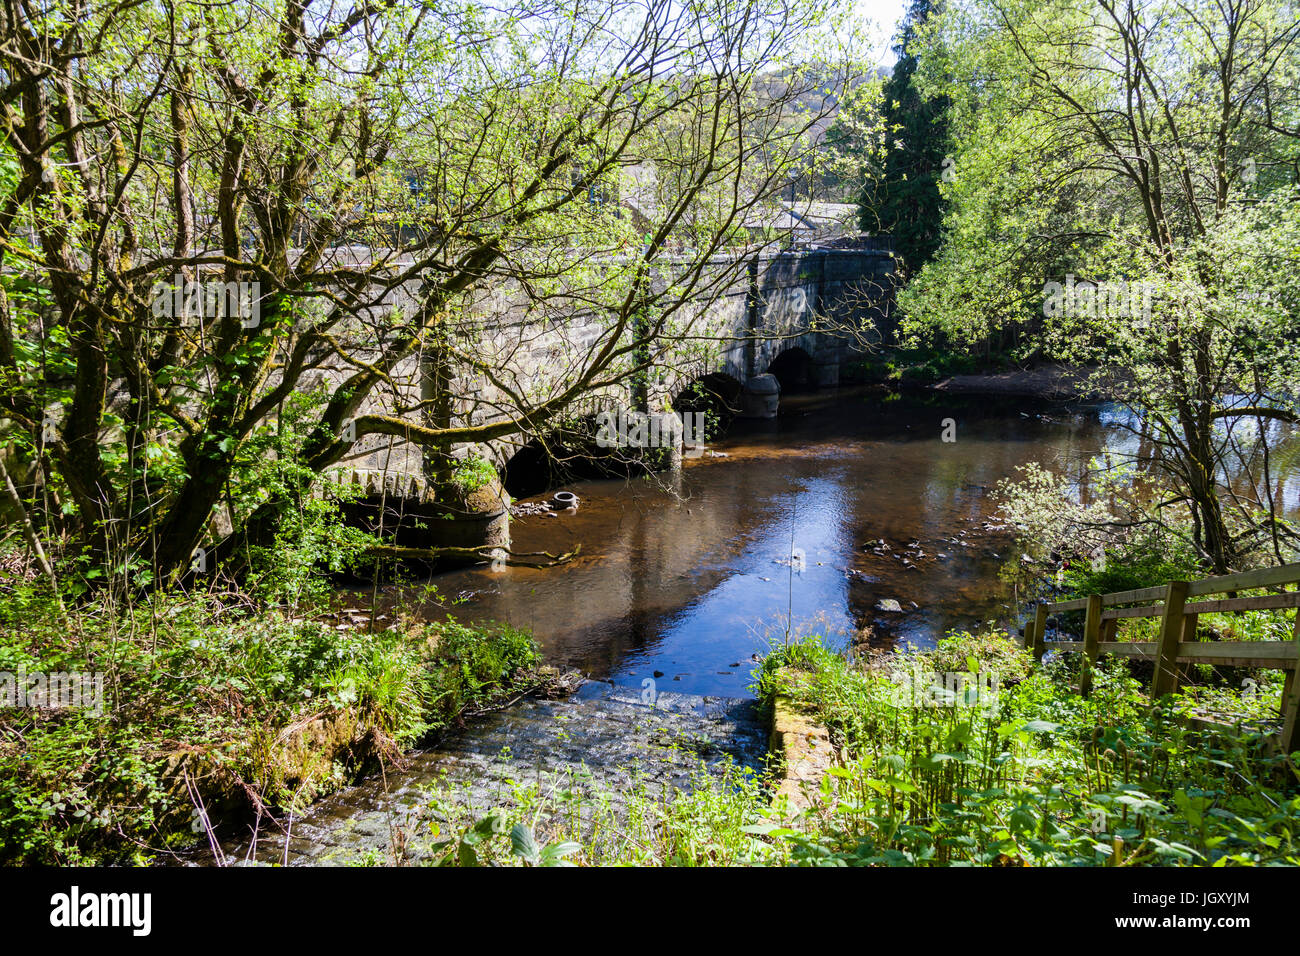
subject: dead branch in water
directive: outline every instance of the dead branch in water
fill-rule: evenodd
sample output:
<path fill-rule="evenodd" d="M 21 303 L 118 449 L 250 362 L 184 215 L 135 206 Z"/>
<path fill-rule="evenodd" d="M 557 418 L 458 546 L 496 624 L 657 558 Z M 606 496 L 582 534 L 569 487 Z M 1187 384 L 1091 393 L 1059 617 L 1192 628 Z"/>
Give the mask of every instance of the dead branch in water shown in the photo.
<path fill-rule="evenodd" d="M 365 554 L 371 557 L 385 557 L 403 560 L 416 560 L 433 561 L 444 558 L 474 558 L 484 560 L 491 560 L 503 552 L 507 566 L 539 568 L 554 567 L 568 562 L 578 555 L 581 549 L 581 543 L 571 550 L 558 555 L 546 551 L 518 552 L 507 550 L 498 545 L 486 545 L 471 547 L 447 547 L 424 548 L 389 545 L 377 545 L 366 549 Z M 542 562 L 531 562 L 517 559 L 543 557 L 549 560 Z"/>

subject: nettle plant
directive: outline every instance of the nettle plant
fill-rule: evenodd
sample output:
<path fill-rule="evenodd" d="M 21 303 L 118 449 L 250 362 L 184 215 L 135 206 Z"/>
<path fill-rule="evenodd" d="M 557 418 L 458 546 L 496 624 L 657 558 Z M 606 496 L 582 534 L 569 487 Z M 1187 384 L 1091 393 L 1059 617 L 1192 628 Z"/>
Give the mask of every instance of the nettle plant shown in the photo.
<path fill-rule="evenodd" d="M 793 823 L 756 825 L 767 838 L 793 843 L 798 861 L 874 865 L 980 864 L 985 865 L 1223 865 L 1300 862 L 1300 803 L 1294 766 L 1266 749 L 1262 735 L 1249 730 L 1198 731 L 1177 718 L 1187 702 L 1172 699 L 1153 705 L 1121 660 L 1104 660 L 1097 666 L 1092 696 L 1083 699 L 1071 690 L 1072 667 L 1060 658 L 1032 670 L 1023 649 L 1002 637 L 954 635 L 925 657 L 939 670 L 970 656 L 1005 673 L 995 709 L 913 706 L 899 698 L 886 668 L 860 669 L 814 640 L 789 645 L 768 656 L 758 677 L 761 698 L 784 692 L 815 708 L 839 740 L 846 762 L 830 769 L 821 786 L 821 809 Z"/>

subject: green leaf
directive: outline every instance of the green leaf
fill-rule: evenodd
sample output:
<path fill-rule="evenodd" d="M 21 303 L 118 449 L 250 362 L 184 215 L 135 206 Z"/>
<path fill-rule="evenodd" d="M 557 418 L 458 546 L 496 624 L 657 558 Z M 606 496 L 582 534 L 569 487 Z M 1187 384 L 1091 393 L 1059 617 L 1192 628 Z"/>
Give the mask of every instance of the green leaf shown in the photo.
<path fill-rule="evenodd" d="M 1018 729 L 1023 732 L 1036 733 L 1055 733 L 1061 728 L 1060 724 L 1042 720 L 1032 720 Z"/>
<path fill-rule="evenodd" d="M 521 822 L 516 824 L 511 831 L 511 842 L 512 852 L 526 862 L 532 864 L 538 863 L 541 855 L 533 833 L 527 825 Z"/>
<path fill-rule="evenodd" d="M 570 841 L 547 845 L 541 852 L 542 866 L 568 866 L 572 865 L 566 858 L 578 852 L 581 848 L 578 843 Z"/>

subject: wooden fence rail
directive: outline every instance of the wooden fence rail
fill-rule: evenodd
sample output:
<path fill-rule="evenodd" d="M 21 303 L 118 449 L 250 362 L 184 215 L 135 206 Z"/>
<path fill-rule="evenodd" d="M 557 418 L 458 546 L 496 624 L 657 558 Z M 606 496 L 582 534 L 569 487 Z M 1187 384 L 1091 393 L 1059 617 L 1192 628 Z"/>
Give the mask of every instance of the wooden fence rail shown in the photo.
<path fill-rule="evenodd" d="M 1040 662 L 1046 649 L 1082 652 L 1080 693 L 1086 696 L 1091 688 L 1093 666 L 1100 654 L 1152 658 L 1156 665 L 1150 693 L 1154 699 L 1178 689 L 1181 662 L 1283 669 L 1286 674 L 1280 710 L 1283 718 L 1282 744 L 1288 754 L 1300 749 L 1300 728 L 1296 725 L 1300 706 L 1300 684 L 1295 677 L 1300 658 L 1300 590 L 1238 598 L 1235 592 L 1283 587 L 1300 583 L 1300 563 L 1295 564 L 1192 581 L 1173 581 L 1166 585 L 1036 605 L 1033 619 L 1025 625 L 1024 642 Z M 1250 642 L 1196 641 L 1196 630 L 1200 614 L 1298 608 L 1292 639 L 1286 641 Z M 1083 641 L 1046 641 L 1048 615 L 1072 611 L 1085 611 Z M 1120 619 L 1160 617 L 1159 639 L 1145 642 L 1120 642 L 1114 639 Z M 1227 594 L 1225 598 L 1189 601 Z"/>

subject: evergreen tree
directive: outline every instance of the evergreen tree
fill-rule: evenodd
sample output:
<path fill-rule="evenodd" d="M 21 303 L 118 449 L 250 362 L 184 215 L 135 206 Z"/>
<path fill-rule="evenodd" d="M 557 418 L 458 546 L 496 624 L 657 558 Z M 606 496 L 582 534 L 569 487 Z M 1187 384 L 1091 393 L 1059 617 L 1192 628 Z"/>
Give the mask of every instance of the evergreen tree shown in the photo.
<path fill-rule="evenodd" d="M 930 0 L 914 0 L 904 20 L 895 47 L 897 58 L 891 78 L 882 86 L 882 110 L 887 141 L 880 177 L 869 178 L 860 195 L 860 223 L 865 232 L 888 232 L 907 272 L 914 273 L 934 256 L 939 246 L 943 213 L 938 181 L 944 173 L 948 146 L 947 97 L 924 98 L 913 82 L 919 59 L 914 51 L 917 32 L 938 5 Z"/>

